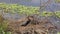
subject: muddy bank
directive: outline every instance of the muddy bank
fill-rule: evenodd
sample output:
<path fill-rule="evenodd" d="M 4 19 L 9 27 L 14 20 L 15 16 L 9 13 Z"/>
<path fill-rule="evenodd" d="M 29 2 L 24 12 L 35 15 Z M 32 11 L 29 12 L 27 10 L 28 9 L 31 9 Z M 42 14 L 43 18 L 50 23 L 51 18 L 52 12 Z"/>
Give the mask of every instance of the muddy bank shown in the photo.
<path fill-rule="evenodd" d="M 8 27 L 6 31 L 11 31 L 12 33 L 13 34 L 57 34 L 58 30 L 58 26 L 60 25 L 56 26 L 58 25 L 55 25 L 59 23 L 52 22 L 50 19 L 52 18 L 42 17 L 41 17 L 34 15 L 36 16 L 30 16 L 19 19 L 18 20 L 14 22 L 10 21 Z"/>

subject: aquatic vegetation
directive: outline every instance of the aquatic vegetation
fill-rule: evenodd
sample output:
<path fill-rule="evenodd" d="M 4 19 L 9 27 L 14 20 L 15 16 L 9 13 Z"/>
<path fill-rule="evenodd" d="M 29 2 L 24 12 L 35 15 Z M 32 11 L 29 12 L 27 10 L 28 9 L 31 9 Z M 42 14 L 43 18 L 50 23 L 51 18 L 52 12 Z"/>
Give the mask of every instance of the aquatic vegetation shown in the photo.
<path fill-rule="evenodd" d="M 42 16 L 47 16 L 45 17 L 49 16 L 52 16 L 54 14 L 52 12 L 44 11 L 42 12 Z"/>
<path fill-rule="evenodd" d="M 48 11 L 44 11 L 42 12 L 44 13 L 40 14 L 39 7 L 27 6 L 15 4 L 6 4 L 0 3 L 0 10 L 4 11 L 6 13 L 11 13 L 12 14 L 17 13 L 21 15 L 22 14 L 24 14 L 28 16 L 28 15 L 37 14 L 38 14 L 42 16 L 52 16 L 53 14 L 53 12 Z M 54 12 L 59 18 L 59 14 L 60 14 L 57 10 L 56 12 Z"/>
<path fill-rule="evenodd" d="M 60 18 L 60 11 L 56 11 L 55 14 L 56 16 Z"/>
<path fill-rule="evenodd" d="M 0 6 L 2 10 L 3 11 L 9 13 L 7 12 L 12 13 L 24 14 L 28 15 L 32 14 L 36 14 L 37 13 L 38 15 L 39 11 L 38 13 L 39 7 L 34 7 L 30 6 L 32 7 L 27 7 L 22 5 L 14 4 L 9 4 L 11 5 L 7 4 L 0 4 Z"/>

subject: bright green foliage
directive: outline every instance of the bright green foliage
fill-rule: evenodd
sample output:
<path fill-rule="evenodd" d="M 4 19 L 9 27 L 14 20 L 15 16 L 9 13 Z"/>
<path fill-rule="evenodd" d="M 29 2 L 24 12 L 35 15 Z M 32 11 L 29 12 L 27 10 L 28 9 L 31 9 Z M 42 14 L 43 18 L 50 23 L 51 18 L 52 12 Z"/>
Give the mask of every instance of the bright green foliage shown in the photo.
<path fill-rule="evenodd" d="M 36 14 L 40 14 L 39 9 L 39 7 L 26 6 L 22 5 L 14 4 L 6 4 L 0 3 L 0 10 L 1 10 L 7 13 L 13 13 L 11 14 L 17 13 L 21 15 L 22 14 L 24 14 L 28 16 L 29 15 Z M 42 11 L 44 12 L 40 15 L 43 16 L 52 16 L 53 13 L 48 11 Z M 60 13 L 59 12 L 55 12 L 55 14 L 59 17 L 60 17 Z"/>
<path fill-rule="evenodd" d="M 17 13 L 21 15 L 22 14 L 24 14 L 28 16 L 29 15 L 36 14 L 40 14 L 39 10 L 38 12 L 39 8 L 39 7 L 26 6 L 22 5 L 14 4 L 6 4 L 0 3 L 0 10 L 1 10 L 7 13 L 13 13 L 11 14 Z M 45 16 L 52 16 L 53 13 L 48 11 L 42 11 L 44 12 L 40 15 Z M 59 14 L 58 16 L 59 16 L 60 17 L 59 15 L 60 15 L 60 13 L 56 13 L 56 15 Z"/>
<path fill-rule="evenodd" d="M 21 5 L 15 4 L 0 4 L 0 9 L 1 7 L 2 11 L 9 13 L 7 12 L 11 13 L 15 13 L 28 15 L 33 14 L 38 14 L 39 12 L 38 13 L 39 7 L 35 7 L 29 6 L 30 7 Z"/>
<path fill-rule="evenodd" d="M 57 11 L 55 12 L 56 16 L 60 18 L 60 11 Z"/>
<path fill-rule="evenodd" d="M 41 15 L 42 16 L 47 16 L 45 17 L 49 16 L 52 16 L 54 14 L 52 12 L 44 11 L 43 11 Z"/>

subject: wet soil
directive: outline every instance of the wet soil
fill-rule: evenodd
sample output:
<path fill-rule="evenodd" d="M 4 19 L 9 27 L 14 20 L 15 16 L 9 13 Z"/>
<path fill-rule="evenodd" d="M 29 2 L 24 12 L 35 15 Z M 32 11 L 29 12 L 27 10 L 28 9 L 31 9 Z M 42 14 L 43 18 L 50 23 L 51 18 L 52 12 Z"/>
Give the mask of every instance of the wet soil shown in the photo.
<path fill-rule="evenodd" d="M 10 21 L 8 27 L 6 31 L 9 31 L 13 33 L 11 34 L 56 34 L 57 32 L 57 27 L 54 25 L 52 23 L 48 18 L 43 18 L 43 19 L 35 17 L 36 16 L 27 16 L 29 17 L 22 18 L 18 20 L 13 22 L 14 21 Z"/>

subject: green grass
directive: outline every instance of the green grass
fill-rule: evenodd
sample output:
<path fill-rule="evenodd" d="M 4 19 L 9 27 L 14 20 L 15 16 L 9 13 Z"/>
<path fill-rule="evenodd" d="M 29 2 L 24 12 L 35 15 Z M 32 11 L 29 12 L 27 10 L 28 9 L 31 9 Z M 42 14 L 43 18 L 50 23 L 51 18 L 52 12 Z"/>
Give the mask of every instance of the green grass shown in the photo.
<path fill-rule="evenodd" d="M 0 3 L 0 10 L 4 11 L 4 12 L 13 14 L 17 13 L 21 15 L 22 14 L 24 14 L 28 16 L 28 15 L 37 14 L 38 14 L 42 16 L 52 16 L 53 14 L 53 13 L 48 11 L 44 11 L 42 12 L 44 13 L 40 14 L 39 9 L 39 7 L 27 6 L 15 4 L 8 4 Z M 54 15 L 57 15 L 60 19 L 60 11 L 53 12 L 56 14 Z"/>
<path fill-rule="evenodd" d="M 6 30 L 8 25 L 8 21 L 4 20 L 5 19 L 1 16 L 3 15 L 0 15 L 0 34 L 12 34 L 9 32 L 4 31 Z"/>
<path fill-rule="evenodd" d="M 56 16 L 58 16 L 60 19 L 60 11 L 57 11 L 55 12 Z"/>
<path fill-rule="evenodd" d="M 33 14 L 38 14 L 39 12 L 38 13 L 39 7 L 31 7 L 33 6 L 28 7 L 23 5 L 13 4 L 3 4 L 1 3 L 0 5 L 0 9 L 7 13 L 10 12 L 8 13 L 13 13 L 24 14 L 28 15 Z"/>

